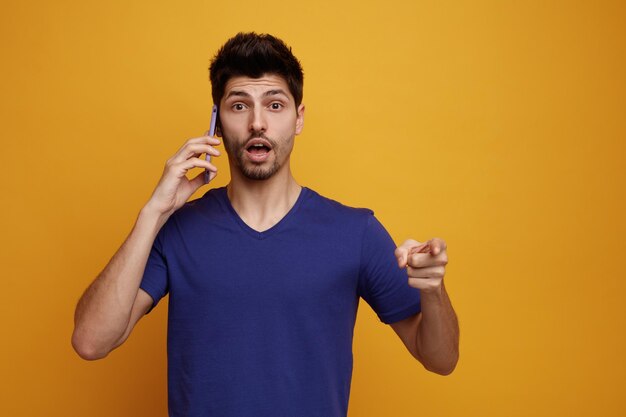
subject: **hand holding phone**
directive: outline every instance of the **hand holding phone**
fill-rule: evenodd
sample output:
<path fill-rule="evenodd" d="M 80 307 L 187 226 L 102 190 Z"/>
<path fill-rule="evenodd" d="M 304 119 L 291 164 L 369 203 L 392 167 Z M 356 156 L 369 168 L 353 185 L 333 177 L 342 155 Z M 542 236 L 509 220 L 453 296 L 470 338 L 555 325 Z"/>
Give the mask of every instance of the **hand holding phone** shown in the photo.
<path fill-rule="evenodd" d="M 212 108 L 210 124 L 210 128 L 208 132 L 208 135 L 212 138 L 215 134 L 215 130 L 216 126 L 218 109 L 217 105 L 214 104 Z M 206 170 L 205 173 L 205 183 L 208 183 L 210 180 L 209 176 L 210 174 L 208 170 Z M 211 156 L 207 153 L 205 156 L 206 161 L 210 162 L 211 160 Z"/>

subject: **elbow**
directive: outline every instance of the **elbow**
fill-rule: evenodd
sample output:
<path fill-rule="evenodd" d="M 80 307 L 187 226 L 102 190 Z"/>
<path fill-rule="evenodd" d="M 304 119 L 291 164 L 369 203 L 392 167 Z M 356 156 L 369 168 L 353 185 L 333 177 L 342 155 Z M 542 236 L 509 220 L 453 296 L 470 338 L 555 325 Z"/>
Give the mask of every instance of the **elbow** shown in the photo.
<path fill-rule="evenodd" d="M 89 361 L 93 361 L 105 358 L 108 354 L 109 350 L 102 349 L 98 349 L 95 345 L 84 338 L 79 336 L 76 331 L 73 332 L 71 343 L 73 348 L 80 358 Z"/>
<path fill-rule="evenodd" d="M 451 374 L 454 370 L 456 366 L 456 364 L 453 365 L 448 367 L 426 367 L 427 370 L 442 376 L 447 376 Z"/>
<path fill-rule="evenodd" d="M 435 364 L 431 364 L 423 363 L 424 367 L 429 371 L 437 374 L 443 376 L 447 376 L 453 373 L 456 368 L 458 361 L 458 354 L 445 363 Z"/>

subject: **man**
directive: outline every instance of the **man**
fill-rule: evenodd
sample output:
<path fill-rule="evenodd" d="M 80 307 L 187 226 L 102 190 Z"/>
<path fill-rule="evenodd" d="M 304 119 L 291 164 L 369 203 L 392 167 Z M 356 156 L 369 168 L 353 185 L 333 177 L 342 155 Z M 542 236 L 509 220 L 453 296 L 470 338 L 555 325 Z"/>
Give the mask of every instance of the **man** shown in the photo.
<path fill-rule="evenodd" d="M 219 103 L 218 136 L 222 137 L 229 159 L 231 182 L 225 187 L 209 190 L 202 198 L 186 203 L 189 196 L 205 183 L 204 171 L 189 181 L 185 173 L 197 167 L 210 171 L 209 180 L 215 177 L 218 169 L 201 155 L 219 156 L 219 139 L 207 136 L 190 139 L 168 160 L 161 179 L 125 242 L 78 302 L 72 344 L 81 357 L 91 360 L 102 358 L 125 341 L 139 319 L 169 293 L 168 348 L 169 415 L 174 416 L 346 416 L 352 371 L 352 339 L 359 298 L 365 298 L 384 323 L 390 324 L 409 350 L 427 369 L 444 375 L 452 372 L 458 359 L 458 324 L 443 283 L 447 255 L 445 241 L 435 238 L 423 243 L 411 240 L 394 250 L 394 242 L 370 210 L 346 207 L 298 184 L 290 172 L 290 158 L 295 136 L 302 132 L 305 108 L 302 102 L 303 75 L 299 62 L 283 42 L 271 36 L 241 33 L 226 42 L 214 58 L 210 70 L 214 103 Z"/>

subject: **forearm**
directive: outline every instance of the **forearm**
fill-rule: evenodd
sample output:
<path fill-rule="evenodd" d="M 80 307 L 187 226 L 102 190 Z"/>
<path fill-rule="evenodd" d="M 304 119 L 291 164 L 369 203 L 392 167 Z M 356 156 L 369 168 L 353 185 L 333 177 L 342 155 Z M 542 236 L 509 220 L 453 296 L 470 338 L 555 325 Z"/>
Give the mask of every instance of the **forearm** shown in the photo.
<path fill-rule="evenodd" d="M 418 326 L 416 345 L 418 358 L 428 370 L 444 375 L 451 373 L 455 368 L 459 355 L 459 330 L 457 318 L 442 281 L 440 289 L 421 292 L 422 317 Z"/>
<path fill-rule="evenodd" d="M 104 269 L 87 289 L 77 304 L 75 315 L 75 325 L 72 342 L 76 350 L 83 356 L 94 358 L 105 356 L 116 344 L 126 330 L 129 323 L 130 315 L 153 242 L 165 219 L 156 212 L 145 207 L 140 213 L 130 234 L 120 248 L 115 254 Z"/>

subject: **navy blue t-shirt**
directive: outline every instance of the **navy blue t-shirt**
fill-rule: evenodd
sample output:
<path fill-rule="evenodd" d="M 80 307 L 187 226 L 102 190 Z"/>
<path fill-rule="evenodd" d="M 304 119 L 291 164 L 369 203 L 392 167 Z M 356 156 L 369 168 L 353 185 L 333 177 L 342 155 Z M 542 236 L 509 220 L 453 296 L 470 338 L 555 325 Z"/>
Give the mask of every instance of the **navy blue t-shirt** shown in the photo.
<path fill-rule="evenodd" d="M 266 231 L 258 232 L 248 226 L 234 211 L 224 187 L 208 191 L 202 198 L 189 202 L 171 216 L 155 240 L 140 287 L 154 299 L 154 306 L 169 292 L 168 341 L 168 383 L 170 416 L 270 417 L 345 417 L 347 413 L 353 363 L 352 348 L 353 331 L 360 296 L 369 304 L 383 323 L 392 323 L 420 312 L 420 291 L 409 286 L 405 270 L 398 268 L 394 255 L 395 243 L 370 210 L 347 207 L 304 187 L 293 207 L 281 221 Z"/>

